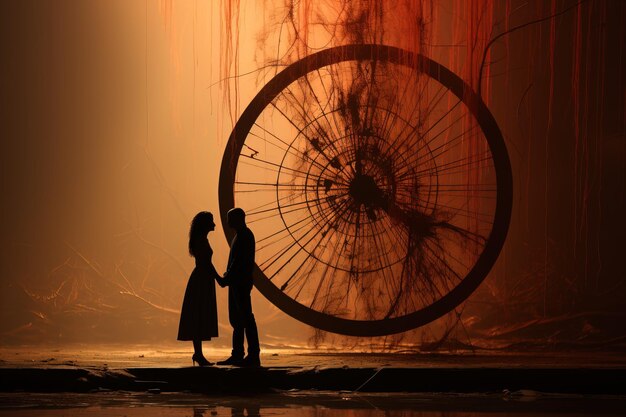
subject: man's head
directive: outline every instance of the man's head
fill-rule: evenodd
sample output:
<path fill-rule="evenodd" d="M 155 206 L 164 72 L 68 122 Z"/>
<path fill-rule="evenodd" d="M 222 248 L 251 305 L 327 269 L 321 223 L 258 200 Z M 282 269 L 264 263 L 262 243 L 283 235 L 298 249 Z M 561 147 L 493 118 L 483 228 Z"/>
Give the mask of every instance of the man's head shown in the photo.
<path fill-rule="evenodd" d="M 234 229 L 238 230 L 246 226 L 245 221 L 245 212 L 240 208 L 233 208 L 227 212 L 227 222 L 229 226 Z"/>

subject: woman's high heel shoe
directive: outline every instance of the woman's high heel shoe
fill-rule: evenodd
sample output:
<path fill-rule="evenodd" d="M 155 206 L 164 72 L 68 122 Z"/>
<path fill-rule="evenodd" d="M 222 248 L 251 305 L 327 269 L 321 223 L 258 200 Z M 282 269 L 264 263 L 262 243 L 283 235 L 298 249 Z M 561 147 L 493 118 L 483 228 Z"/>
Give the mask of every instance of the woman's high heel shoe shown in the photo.
<path fill-rule="evenodd" d="M 192 357 L 192 366 L 196 363 L 201 367 L 205 366 L 209 366 L 213 365 L 213 363 L 208 361 L 203 355 L 199 355 L 195 354 Z"/>

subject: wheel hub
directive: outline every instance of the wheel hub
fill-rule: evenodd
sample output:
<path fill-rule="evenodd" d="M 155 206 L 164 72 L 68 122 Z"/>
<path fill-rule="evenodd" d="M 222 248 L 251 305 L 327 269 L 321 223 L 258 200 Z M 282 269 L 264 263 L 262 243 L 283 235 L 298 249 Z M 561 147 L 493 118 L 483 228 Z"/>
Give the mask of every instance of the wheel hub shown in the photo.
<path fill-rule="evenodd" d="M 352 180 L 349 187 L 349 192 L 354 202 L 356 207 L 360 207 L 362 205 L 366 207 L 366 209 L 383 208 L 386 206 L 385 202 L 386 200 L 385 195 L 382 190 L 381 190 L 372 176 L 365 174 L 357 174 Z"/>

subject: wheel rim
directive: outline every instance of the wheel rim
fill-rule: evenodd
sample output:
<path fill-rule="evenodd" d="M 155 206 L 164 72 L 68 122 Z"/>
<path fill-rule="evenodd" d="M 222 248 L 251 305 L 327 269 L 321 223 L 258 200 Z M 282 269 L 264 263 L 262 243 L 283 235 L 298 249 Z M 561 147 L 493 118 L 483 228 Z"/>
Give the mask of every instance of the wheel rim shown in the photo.
<path fill-rule="evenodd" d="M 360 276 L 364 286 L 381 288 L 392 272 L 412 268 L 419 274 L 427 261 L 414 258 L 419 242 L 425 242 L 430 234 L 458 234 L 459 224 L 441 218 L 449 215 L 443 207 L 459 198 L 446 196 L 459 191 L 449 182 L 461 164 L 434 157 L 449 151 L 437 142 L 450 143 L 450 139 L 432 139 L 440 131 L 433 128 L 441 121 L 418 127 L 391 110 L 367 103 L 357 107 L 359 113 L 345 116 L 351 132 L 346 136 L 315 139 L 310 132 L 343 117 L 340 112 L 349 113 L 350 105 L 334 105 L 329 97 L 329 111 L 319 116 L 312 115 L 307 125 L 293 126 L 300 131 L 290 141 L 282 140 L 284 151 L 281 161 L 268 162 L 277 166 L 274 192 L 275 208 L 287 235 L 291 236 L 293 249 L 321 267 L 330 268 L 357 284 Z M 376 336 L 402 332 L 428 323 L 452 310 L 473 292 L 490 271 L 504 243 L 509 224 L 512 200 L 512 184 L 510 164 L 502 136 L 493 117 L 478 96 L 457 76 L 441 65 L 425 57 L 392 47 L 377 45 L 350 45 L 328 49 L 309 56 L 287 67 L 262 88 L 238 120 L 226 146 L 220 173 L 220 212 L 227 239 L 231 240 L 234 232 L 226 226 L 226 212 L 235 205 L 235 187 L 255 186 L 253 181 L 234 181 L 243 149 L 252 153 L 245 158 L 257 164 L 253 139 L 268 108 L 281 112 L 281 100 L 294 107 L 285 91 L 304 78 L 314 92 L 308 74 L 318 75 L 323 86 L 323 71 L 327 68 L 340 68 L 370 63 L 372 78 L 369 95 L 373 95 L 377 67 L 388 66 L 414 73 L 418 87 L 421 77 L 445 87 L 444 94 L 459 101 L 447 107 L 463 107 L 476 123 L 488 150 L 489 161 L 467 159 L 473 164 L 487 164 L 486 168 L 466 169 L 467 176 L 480 176 L 493 171 L 495 184 L 468 181 L 462 200 L 494 199 L 489 208 L 490 222 L 483 221 L 477 210 L 473 220 L 482 223 L 469 241 L 455 245 L 452 238 L 446 236 L 447 246 L 441 246 L 449 271 L 439 275 L 462 275 L 457 282 L 427 284 L 436 289 L 421 303 L 413 300 L 413 312 L 409 306 L 394 312 L 394 302 L 402 297 L 391 293 L 381 298 L 382 308 L 365 319 L 339 311 L 326 311 L 289 293 L 293 277 L 291 254 L 279 255 L 282 268 L 276 272 L 278 261 L 264 258 L 254 272 L 254 283 L 261 293 L 283 311 L 301 321 L 326 331 L 357 336 Z M 346 231 L 363 231 L 352 236 L 354 243 L 352 254 L 334 251 L 343 261 L 322 251 L 324 228 L 341 223 Z M 380 255 L 380 265 L 366 266 L 365 255 L 354 269 L 355 258 L 362 253 L 357 249 L 379 239 L 394 242 L 393 224 L 399 224 L 406 235 L 407 247 L 399 250 L 400 245 L 375 245 L 381 253 L 388 249 L 389 256 Z M 382 134 L 375 128 L 355 134 L 357 127 L 367 127 L 369 114 L 372 121 L 385 119 L 386 110 L 400 131 L 415 131 L 414 139 Z M 454 265 L 452 253 L 460 252 L 459 245 L 469 245 L 480 236 L 482 242 L 468 265 L 463 262 Z M 408 153 L 401 143 L 412 141 L 419 148 Z M 427 288 L 426 279 L 417 277 L 411 286 Z M 271 208 L 251 210 L 254 215 L 274 214 Z M 478 185 L 495 185 L 492 195 L 484 195 L 488 188 L 474 188 Z M 376 310 L 374 294 L 368 294 L 372 300 L 364 307 Z M 440 118 L 457 118 L 454 108 Z M 450 127 L 438 135 L 450 135 L 457 127 Z M 295 218 L 294 210 L 301 210 L 309 215 Z M 314 225 L 305 235 L 302 230 L 309 221 Z M 341 232 L 325 231 L 337 241 Z M 304 149 L 310 151 L 310 158 L 297 154 Z M 455 215 L 460 218 L 464 213 L 460 204 Z M 298 157 L 303 160 L 302 168 L 293 163 Z M 352 150 L 347 136 L 356 138 Z M 292 177 L 291 188 L 281 185 Z M 385 215 L 388 220 L 386 230 L 381 220 Z M 412 183 L 403 183 L 404 177 L 412 177 Z M 300 284 L 300 293 L 305 292 L 306 284 Z M 378 231 L 367 237 L 365 230 Z M 337 286 L 343 291 L 350 282 Z M 461 135 L 457 142 L 471 139 Z M 280 283 L 279 274 L 288 275 Z M 276 132 L 262 132 L 267 137 Z M 422 92 L 432 87 L 424 85 Z M 408 176 L 402 173 L 413 169 Z"/>

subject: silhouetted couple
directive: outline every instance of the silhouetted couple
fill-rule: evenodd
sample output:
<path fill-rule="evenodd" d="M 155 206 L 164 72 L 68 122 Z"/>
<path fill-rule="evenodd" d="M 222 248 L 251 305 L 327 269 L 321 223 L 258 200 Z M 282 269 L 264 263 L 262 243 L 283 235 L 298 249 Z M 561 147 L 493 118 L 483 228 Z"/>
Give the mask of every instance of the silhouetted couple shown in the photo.
<path fill-rule="evenodd" d="M 189 234 L 189 254 L 195 258 L 196 266 L 189 279 L 185 293 L 181 313 L 178 336 L 178 340 L 193 341 L 194 351 L 192 362 L 202 366 L 213 365 L 203 355 L 201 342 L 218 336 L 217 313 L 215 281 L 222 287 L 228 286 L 229 320 L 233 330 L 231 356 L 217 365 L 252 366 L 260 366 L 258 333 L 251 305 L 251 292 L 253 285 L 252 274 L 254 266 L 255 246 L 254 235 L 246 225 L 244 210 L 235 207 L 227 213 L 228 226 L 236 230 L 236 234 L 231 243 L 227 269 L 223 277 L 218 274 L 212 263 L 212 251 L 206 235 L 216 227 L 210 212 L 199 212 L 192 221 Z M 248 355 L 244 357 L 244 334 L 248 344 Z"/>

